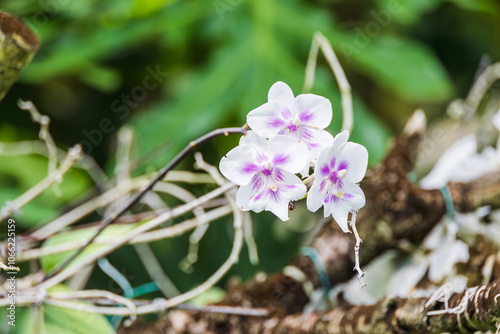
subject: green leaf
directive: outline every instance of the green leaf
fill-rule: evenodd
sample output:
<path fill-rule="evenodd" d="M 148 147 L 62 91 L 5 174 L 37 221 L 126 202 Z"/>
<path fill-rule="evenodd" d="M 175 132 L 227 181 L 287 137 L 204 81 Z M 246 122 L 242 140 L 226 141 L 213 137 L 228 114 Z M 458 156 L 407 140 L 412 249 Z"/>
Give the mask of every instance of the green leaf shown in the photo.
<path fill-rule="evenodd" d="M 396 22 L 400 24 L 408 25 L 417 23 L 423 15 L 439 6 L 442 0 L 420 0 L 416 1 L 408 0 L 403 1 L 387 0 L 376 0 L 378 9 L 373 9 L 370 13 L 369 22 L 380 23 L 384 29 Z"/>
<path fill-rule="evenodd" d="M 186 94 L 184 99 L 179 100 L 174 104 L 161 104 L 140 117 L 135 118 L 133 122 L 137 129 L 137 136 L 142 152 L 148 151 L 167 140 L 171 143 L 170 157 L 177 153 L 181 148 L 197 137 L 215 128 L 222 118 L 229 110 L 221 107 L 228 104 L 227 100 L 236 98 L 231 93 L 235 88 L 234 83 L 249 62 L 248 56 L 251 51 L 251 42 L 243 41 L 232 53 L 221 55 L 222 59 L 216 63 L 215 68 L 204 75 L 199 82 L 194 83 L 190 92 Z M 157 160 L 158 164 L 166 164 L 166 157 L 162 157 L 161 161 Z M 221 100 L 221 96 L 227 99 L 225 100 Z M 188 98 L 189 94 L 194 98 Z"/>
<path fill-rule="evenodd" d="M 402 97 L 411 101 L 422 101 L 431 102 L 444 101 L 450 98 L 453 88 L 452 84 L 444 68 L 434 54 L 425 46 L 417 42 L 391 36 L 380 36 L 373 39 L 368 39 L 365 48 L 356 42 L 356 36 L 352 34 L 351 38 L 344 37 L 339 49 L 348 60 L 352 58 L 353 64 L 361 71 L 387 89 L 393 91 Z"/>
<path fill-rule="evenodd" d="M 77 75 L 89 66 L 100 60 L 105 60 L 114 56 L 119 52 L 136 47 L 140 43 L 157 38 L 167 30 L 174 29 L 182 29 L 194 20 L 206 15 L 206 9 L 207 4 L 196 6 L 170 6 L 147 18 L 122 22 L 125 18 L 128 21 L 129 17 L 123 17 L 124 13 L 120 13 L 120 20 L 114 20 L 106 16 L 106 12 L 101 12 L 97 6 L 93 8 L 94 12 L 88 14 L 88 22 L 80 22 L 74 25 L 67 31 L 59 31 L 56 39 L 46 53 L 40 53 L 21 76 L 22 81 L 33 84 L 40 83 L 61 75 Z M 98 29 L 88 29 L 87 25 L 100 27 Z M 122 8 L 124 4 L 118 3 L 118 7 Z M 96 17 L 100 18 L 101 22 L 96 22 Z M 82 29 L 86 33 L 82 35 Z"/>
<path fill-rule="evenodd" d="M 112 334 L 116 333 L 110 323 L 103 315 L 90 313 L 43 304 L 36 310 L 30 307 L 17 307 L 16 310 L 15 326 L 8 325 L 9 318 L 7 318 L 7 313 L 2 309 L 0 312 L 3 320 L 0 328 L 0 333 L 19 334 L 86 334 L 90 333 L 99 334 Z M 57 290 L 70 291 L 69 289 L 58 286 L 50 290 L 52 291 Z M 76 302 L 77 305 L 91 305 L 90 303 L 82 302 Z"/>
<path fill-rule="evenodd" d="M 79 244 L 83 241 L 89 240 L 96 232 L 98 228 L 96 227 L 91 227 L 87 228 L 79 229 L 67 232 L 60 233 L 50 238 L 43 244 L 42 248 L 62 244 L 68 244 L 75 243 Z M 46 272 L 48 272 L 67 258 L 72 255 L 74 251 L 67 251 L 42 257 L 41 260 L 42 269 Z M 117 238 L 126 234 L 141 223 L 137 223 L 135 224 L 124 224 L 112 225 L 108 227 L 101 233 L 100 237 Z M 76 265 L 84 259 L 95 254 L 108 245 L 95 245 L 95 244 L 88 247 L 77 257 L 71 262 L 70 266 Z"/>
<path fill-rule="evenodd" d="M 491 0 L 477 0 L 473 1 L 463 0 L 445 0 L 456 5 L 465 10 L 473 11 L 482 12 L 490 14 L 496 14 L 500 13 L 500 6 L 497 1 Z"/>
<path fill-rule="evenodd" d="M 267 91 L 272 84 L 279 80 L 285 81 L 299 93 L 304 79 L 305 61 L 299 61 L 295 51 L 299 51 L 306 56 L 310 46 L 314 28 L 321 26 L 321 22 L 329 22 L 328 17 L 319 11 L 305 6 L 296 1 L 293 3 L 305 12 L 295 11 L 297 20 L 292 23 L 307 28 L 306 33 L 302 32 L 299 39 L 304 43 L 298 44 L 297 39 L 282 38 L 283 31 L 275 31 L 275 26 L 296 29 L 289 24 L 290 18 L 283 14 L 283 10 L 292 11 L 287 1 L 257 1 L 247 3 L 243 2 L 228 12 L 224 13 L 222 22 L 212 7 L 212 19 L 221 31 L 219 34 L 229 35 L 218 53 L 209 61 L 208 65 L 183 84 L 190 89 L 177 90 L 177 97 L 171 101 L 160 103 L 146 113 L 141 114 L 132 121 L 136 128 L 141 153 L 152 150 L 160 145 L 169 144 L 169 153 L 148 164 L 158 167 L 166 163 L 172 156 L 193 139 L 226 123 L 227 119 L 231 120 L 231 126 L 244 124 L 246 114 L 252 109 L 267 101 Z M 251 25 L 256 29 L 248 29 Z M 314 21 L 314 26 L 309 26 Z"/>
<path fill-rule="evenodd" d="M 86 334 L 90 333 L 101 334 L 115 333 L 115 331 L 111 325 L 103 315 L 93 313 L 81 312 L 75 310 L 62 308 L 50 305 L 44 305 L 43 308 L 45 318 L 46 334 L 65 334 L 69 333 L 76 334 Z M 91 305 L 88 303 L 80 302 L 77 304 L 86 305 L 84 304 Z"/>
<path fill-rule="evenodd" d="M 132 12 L 133 17 L 145 17 L 155 13 L 163 7 L 172 3 L 177 0 L 135 0 Z"/>
<path fill-rule="evenodd" d="M 214 304 L 219 302 L 225 298 L 226 292 L 224 289 L 214 286 L 198 296 L 193 298 L 188 303 L 197 306 L 203 306 L 209 304 Z"/>
<path fill-rule="evenodd" d="M 122 78 L 120 73 L 116 70 L 111 68 L 93 66 L 89 66 L 89 67 L 83 70 L 78 76 L 81 81 L 103 92 L 109 93 L 114 91 L 120 86 L 122 82 Z"/>

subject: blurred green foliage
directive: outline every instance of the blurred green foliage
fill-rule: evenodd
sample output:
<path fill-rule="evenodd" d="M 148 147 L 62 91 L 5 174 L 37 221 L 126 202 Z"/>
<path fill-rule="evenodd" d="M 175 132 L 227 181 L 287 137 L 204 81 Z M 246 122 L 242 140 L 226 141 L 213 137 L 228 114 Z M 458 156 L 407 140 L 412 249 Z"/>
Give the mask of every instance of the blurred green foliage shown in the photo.
<path fill-rule="evenodd" d="M 38 127 L 30 122 L 28 115 L 16 107 L 16 99 L 32 100 L 42 113 L 52 117 L 51 132 L 59 146 L 65 148 L 79 142 L 88 143 L 85 147 L 110 174 L 114 167 L 115 132 L 123 123 L 132 124 L 136 130 L 138 145 L 135 154 L 140 157 L 137 172 L 162 166 L 192 139 L 215 128 L 242 125 L 248 111 L 266 102 L 268 88 L 279 79 L 290 85 L 296 94 L 301 93 L 308 54 L 314 31 L 321 31 L 331 42 L 352 86 L 355 118 L 351 140 L 367 146 L 372 165 L 382 159 L 390 137 L 399 131 L 407 118 L 418 107 L 423 107 L 431 119 L 443 117 L 446 103 L 452 98 L 466 95 L 482 54 L 489 54 L 494 61 L 500 59 L 500 5 L 495 0 L 349 0 L 210 0 L 120 0 L 108 1 L 86 0 L 0 0 L 0 8 L 19 16 L 41 36 L 42 46 L 34 61 L 23 73 L 20 81 L 0 104 L 0 140 L 9 141 L 37 138 Z M 228 254 L 232 235 L 228 218 L 210 228 L 200 247 L 200 259 L 195 265 L 195 276 L 178 271 L 178 264 L 186 254 L 187 237 L 151 244 L 163 266 L 181 290 L 189 289 L 213 272 Z M 256 268 L 250 265 L 245 252 L 237 267 L 230 273 L 250 277 L 256 270 L 273 271 L 280 269 L 297 250 L 304 226 L 311 226 L 316 217 L 309 215 L 310 222 L 303 220 L 299 204 L 292 224 L 275 223 L 272 215 L 265 213 L 255 216 L 255 231 L 261 262 Z M 57 197 L 51 189 L 26 207 L 18 218 L 22 228 L 45 223 L 82 198 L 78 196 L 90 190 L 91 181 L 81 171 L 71 171 L 61 185 L 62 197 Z M 45 157 L 0 157 L 0 204 L 22 193 L 45 175 L 47 163 Z M 334 107 L 334 117 L 330 130 L 334 133 L 340 130 L 341 119 L 340 96 L 334 77 L 320 53 L 313 93 L 329 97 Z M 113 263 L 129 273 L 134 286 L 150 282 L 132 249 L 128 247 L 110 256 Z M 207 161 L 217 165 L 220 157 L 236 145 L 238 137 L 215 139 L 202 148 Z M 106 288 L 103 274 L 96 270 L 90 282 L 91 287 Z M 54 265 L 54 257 L 43 260 L 46 269 Z M 191 169 L 193 160 L 189 157 L 181 167 Z M 198 196 L 203 189 L 193 189 Z"/>
<path fill-rule="evenodd" d="M 86 334 L 90 333 L 101 334 L 108 334 L 115 333 L 115 331 L 107 319 L 101 315 L 88 313 L 73 309 L 62 308 L 51 305 L 43 305 L 36 309 L 25 307 L 16 309 L 15 327 L 10 327 L 4 320 L 0 326 L 1 333 L 12 333 L 33 334 L 37 333 L 46 334 Z M 62 285 L 58 285 L 49 290 L 52 292 L 67 292 L 72 290 Z M 0 314 L 4 319 L 8 319 L 6 309 L 2 307 Z M 85 305 L 91 305 L 91 303 L 85 302 L 76 302 L 74 306 Z"/>

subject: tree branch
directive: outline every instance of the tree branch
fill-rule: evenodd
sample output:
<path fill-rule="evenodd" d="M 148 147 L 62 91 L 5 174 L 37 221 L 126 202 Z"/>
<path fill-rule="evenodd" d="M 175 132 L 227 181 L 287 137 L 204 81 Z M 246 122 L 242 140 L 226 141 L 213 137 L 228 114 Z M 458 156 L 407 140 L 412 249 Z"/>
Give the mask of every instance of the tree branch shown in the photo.
<path fill-rule="evenodd" d="M 438 315 L 429 315 L 434 310 L 444 308 L 444 302 L 428 303 L 429 299 L 425 298 L 410 299 L 396 298 L 386 298 L 373 305 L 351 306 L 336 308 L 324 314 L 314 313 L 310 314 L 304 313 L 272 318 L 260 317 L 244 317 L 228 314 L 210 318 L 211 314 L 175 311 L 148 327 L 121 328 L 118 333 L 123 334 L 129 334 L 140 333 L 144 334 L 155 333 L 162 329 L 168 328 L 174 333 L 199 333 L 203 332 L 218 333 L 264 333 L 268 334 L 277 333 L 327 333 L 332 334 L 355 333 L 359 334 L 398 333 L 431 333 L 454 332 L 473 332 L 479 329 L 486 330 L 496 330 L 500 316 L 500 278 L 489 284 L 471 288 L 459 293 L 452 294 L 448 301 L 451 310 Z"/>
<path fill-rule="evenodd" d="M 4 98 L 10 88 L 17 80 L 21 71 L 29 64 L 36 53 L 40 45 L 39 39 L 31 29 L 20 20 L 5 12 L 0 11 L 0 101 Z"/>

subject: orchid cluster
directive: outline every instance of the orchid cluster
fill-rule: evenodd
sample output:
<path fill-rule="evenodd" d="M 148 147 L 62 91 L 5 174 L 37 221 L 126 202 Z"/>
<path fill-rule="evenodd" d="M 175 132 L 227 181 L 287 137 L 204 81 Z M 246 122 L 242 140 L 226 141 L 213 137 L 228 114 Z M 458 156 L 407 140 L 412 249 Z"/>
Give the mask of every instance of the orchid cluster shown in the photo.
<path fill-rule="evenodd" d="M 282 82 L 277 82 L 269 90 L 267 103 L 249 112 L 247 122 L 251 129 L 241 139 L 238 146 L 230 151 L 220 162 L 220 170 L 225 177 L 240 186 L 236 198 L 238 206 L 245 211 L 270 211 L 283 221 L 289 220 L 288 211 L 289 203 L 307 197 L 307 208 L 314 212 L 323 206 L 325 218 L 332 215 L 344 232 L 348 231 L 348 213 L 358 211 L 365 203 L 365 197 L 358 184 L 365 175 L 368 161 L 368 153 L 364 146 L 347 141 L 350 133 L 345 131 L 334 137 L 325 129 L 332 121 L 332 107 L 329 99 L 313 94 L 303 94 L 295 97 L 289 86 Z M 314 168 L 314 178 L 309 176 L 311 168 Z M 307 183 L 313 179 L 313 183 L 308 191 Z M 298 177 L 299 172 L 304 180 Z"/>

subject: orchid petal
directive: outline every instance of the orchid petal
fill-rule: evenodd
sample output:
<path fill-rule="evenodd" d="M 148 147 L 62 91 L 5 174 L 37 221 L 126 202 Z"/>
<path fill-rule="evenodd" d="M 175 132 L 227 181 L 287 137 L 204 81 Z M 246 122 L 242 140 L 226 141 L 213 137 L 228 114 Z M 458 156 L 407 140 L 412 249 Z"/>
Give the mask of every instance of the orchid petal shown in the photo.
<path fill-rule="evenodd" d="M 324 201 L 328 193 L 329 187 L 324 185 L 322 188 L 321 182 L 328 182 L 326 181 L 315 180 L 312 186 L 309 191 L 306 201 L 307 208 L 309 211 L 316 212 L 320 207 L 324 205 Z"/>
<path fill-rule="evenodd" d="M 356 184 L 344 178 L 342 187 L 343 195 L 342 202 L 349 211 L 357 211 L 365 205 L 366 201 L 364 194 L 360 187 Z"/>
<path fill-rule="evenodd" d="M 347 131 L 343 131 L 335 136 L 333 144 L 335 154 L 337 155 L 341 148 L 347 143 L 349 136 L 349 132 Z"/>
<path fill-rule="evenodd" d="M 271 87 L 268 94 L 268 101 L 271 102 L 278 102 L 284 104 L 292 103 L 294 99 L 294 95 L 292 90 L 291 89 L 286 83 L 279 81 L 272 85 Z"/>
<path fill-rule="evenodd" d="M 317 159 L 322 149 L 333 144 L 334 139 L 332 135 L 328 132 L 324 130 L 313 128 L 302 127 L 302 139 L 307 145 L 309 149 L 309 156 L 310 160 Z"/>
<path fill-rule="evenodd" d="M 292 137 L 284 135 L 279 135 L 269 139 L 269 149 L 273 156 L 273 165 L 291 173 L 297 173 L 301 171 L 308 162 L 308 150 L 306 144 Z"/>
<path fill-rule="evenodd" d="M 325 205 L 324 214 L 325 218 L 331 215 L 343 231 L 344 232 L 349 232 L 348 225 L 348 214 L 350 210 L 344 205 L 341 200 L 338 199 L 333 201 L 331 205 Z"/>
<path fill-rule="evenodd" d="M 301 124 L 308 126 L 320 129 L 324 129 L 331 123 L 332 117 L 332 106 L 329 100 L 323 97 L 317 95 L 311 94 L 303 94 L 296 97 L 294 102 L 297 114 L 301 120 Z"/>
<path fill-rule="evenodd" d="M 307 189 L 300 179 L 294 175 L 285 171 L 277 170 L 275 177 L 277 180 L 277 188 L 273 191 L 265 176 L 256 175 L 248 185 L 240 187 L 236 197 L 236 201 L 241 210 L 247 211 L 252 210 L 256 212 L 266 211 L 270 211 L 284 221 L 289 219 L 288 214 L 288 202 L 300 199 L 305 195 Z M 276 182 L 271 180 L 270 182 Z"/>
<path fill-rule="evenodd" d="M 287 202 L 298 200 L 304 197 L 306 193 L 307 188 L 299 178 L 293 174 L 283 171 L 281 177 L 282 183 L 278 187 L 279 192 L 287 199 Z"/>
<path fill-rule="evenodd" d="M 299 173 L 300 174 L 302 178 L 308 177 L 309 175 L 310 170 L 311 166 L 311 163 L 309 162 L 305 164 L 304 167 Z"/>
<path fill-rule="evenodd" d="M 282 108 L 281 104 L 276 102 L 269 102 L 249 112 L 247 116 L 247 122 L 250 127 L 259 135 L 263 137 L 269 138 L 274 136 L 278 134 L 283 127 L 287 124 L 278 111 Z"/>
<path fill-rule="evenodd" d="M 253 145 L 257 147 L 264 147 L 266 146 L 268 141 L 263 137 L 259 136 L 256 132 L 252 131 L 248 131 L 247 133 L 240 138 L 239 144 L 240 146 L 249 145 Z"/>
<path fill-rule="evenodd" d="M 274 213 L 279 218 L 283 221 L 289 220 L 288 213 L 288 205 L 290 201 L 298 200 L 305 196 L 307 189 L 306 187 L 298 177 L 290 173 L 284 171 L 281 176 L 284 181 L 278 185 L 278 201 L 268 200 L 266 210 Z"/>
<path fill-rule="evenodd" d="M 330 146 L 323 149 L 319 154 L 315 168 L 315 174 L 316 178 L 327 176 L 330 172 L 330 168 L 332 168 L 336 165 L 336 161 L 334 155 L 334 147 Z"/>
<path fill-rule="evenodd" d="M 367 167 L 368 161 L 368 152 L 365 147 L 359 144 L 349 142 L 345 144 L 340 154 L 342 158 L 338 162 L 339 170 L 344 169 L 347 171 L 346 178 L 352 182 L 357 183 L 361 181 L 365 175 Z"/>
<path fill-rule="evenodd" d="M 249 183 L 254 175 L 261 169 L 255 162 L 255 158 L 256 152 L 251 148 L 243 146 L 238 146 L 227 153 L 225 157 L 222 158 L 219 167 L 221 172 L 226 178 L 239 185 L 245 185 Z"/>
<path fill-rule="evenodd" d="M 249 185 L 242 186 L 238 189 L 236 197 L 236 202 L 242 211 L 247 211 L 252 210 L 258 213 L 264 210 L 265 206 L 258 208 L 254 204 L 253 208 L 250 204 L 250 200 L 257 194 L 258 190 L 254 189 L 254 186 L 251 184 L 247 184 Z"/>

